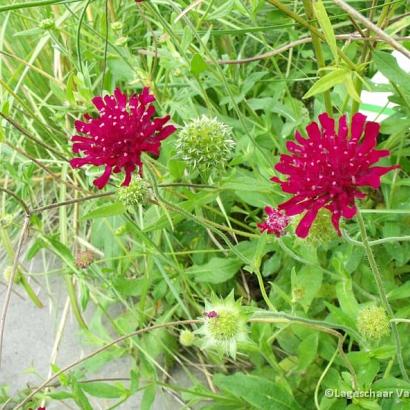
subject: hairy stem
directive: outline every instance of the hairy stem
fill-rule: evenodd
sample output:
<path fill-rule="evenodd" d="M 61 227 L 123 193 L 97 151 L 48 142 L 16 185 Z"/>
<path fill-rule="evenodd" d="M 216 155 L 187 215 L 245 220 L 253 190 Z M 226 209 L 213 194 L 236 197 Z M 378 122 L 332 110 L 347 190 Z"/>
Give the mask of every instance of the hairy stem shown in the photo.
<path fill-rule="evenodd" d="M 378 267 L 372 250 L 369 242 L 363 218 L 359 210 L 358 212 L 357 218 L 363 243 L 369 262 L 377 287 L 380 299 L 384 308 L 388 314 L 391 319 L 394 317 L 394 313 L 388 301 L 386 293 L 384 288 L 381 274 Z M 401 347 L 400 335 L 399 335 L 396 323 L 393 321 L 391 324 L 392 332 L 395 340 L 396 346 L 396 351 L 397 359 L 400 369 L 403 378 L 407 381 L 409 380 L 405 366 L 402 354 Z"/>

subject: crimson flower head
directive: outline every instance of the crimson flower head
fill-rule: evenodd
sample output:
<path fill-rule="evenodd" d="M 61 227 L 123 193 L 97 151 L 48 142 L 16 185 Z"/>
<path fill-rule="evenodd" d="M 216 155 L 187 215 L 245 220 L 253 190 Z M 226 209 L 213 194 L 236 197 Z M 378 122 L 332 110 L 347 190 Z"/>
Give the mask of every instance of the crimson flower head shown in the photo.
<path fill-rule="evenodd" d="M 155 98 L 146 87 L 139 95 L 133 95 L 129 98 L 117 88 L 113 95 L 108 95 L 104 97 L 95 97 L 92 101 L 99 112 L 95 118 L 85 114 L 85 121 L 76 121 L 75 126 L 78 134 L 72 137 L 73 144 L 72 149 L 75 154 L 82 152 L 84 156 L 72 159 L 70 163 L 72 167 L 78 168 L 87 164 L 106 167 L 103 173 L 99 178 L 94 180 L 94 184 L 97 188 L 102 189 L 107 184 L 112 173 L 126 172 L 122 185 L 128 186 L 133 172 L 138 167 L 140 175 L 142 171 L 141 153 L 146 152 L 159 156 L 160 143 L 177 129 L 172 125 L 163 126 L 168 122 L 170 116 L 152 119 L 156 109 L 152 104 Z"/>
<path fill-rule="evenodd" d="M 283 210 L 279 210 L 268 206 L 264 209 L 267 216 L 264 222 L 257 224 L 258 227 L 261 232 L 268 232 L 269 234 L 273 234 L 278 237 L 283 236 L 284 232 L 290 221 L 290 219 Z"/>
<path fill-rule="evenodd" d="M 280 162 L 274 167 L 277 171 L 287 176 L 285 181 L 273 176 L 272 180 L 280 184 L 283 191 L 293 195 L 290 199 L 279 205 L 278 209 L 285 211 L 288 216 L 304 213 L 296 229 L 296 234 L 300 237 L 305 238 L 320 209 L 325 208 L 331 212 L 333 225 L 340 236 L 339 224 L 341 216 L 348 219 L 353 218 L 357 211 L 355 200 L 367 197 L 361 188 L 366 186 L 376 189 L 380 187 L 380 177 L 398 166 L 382 167 L 373 165 L 378 162 L 380 158 L 389 156 L 390 152 L 386 150 L 376 150 L 377 138 L 380 128 L 379 124 L 371 121 L 366 122 L 366 116 L 359 113 L 353 115 L 349 128 L 345 115 L 340 117 L 337 132 L 335 128 L 335 120 L 325 113 L 319 116 L 320 127 L 315 121 L 308 125 L 306 129 L 308 135 L 306 139 L 297 131 L 295 137 L 296 141 L 288 141 L 287 146 L 289 154 L 281 155 Z"/>

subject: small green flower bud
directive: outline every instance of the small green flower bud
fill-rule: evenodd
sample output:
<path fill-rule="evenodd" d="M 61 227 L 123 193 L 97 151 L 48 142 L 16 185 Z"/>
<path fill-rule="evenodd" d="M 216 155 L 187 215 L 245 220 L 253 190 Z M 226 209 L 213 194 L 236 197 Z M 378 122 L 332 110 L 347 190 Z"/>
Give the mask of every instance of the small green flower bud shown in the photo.
<path fill-rule="evenodd" d="M 230 127 L 220 122 L 215 118 L 212 119 L 204 115 L 196 119 L 185 125 L 178 135 L 176 145 L 176 150 L 178 157 L 188 162 L 193 168 L 197 168 L 201 170 L 208 169 L 217 169 L 223 167 L 231 157 L 235 146 L 235 142 L 232 138 L 232 131 Z"/>
<path fill-rule="evenodd" d="M 95 257 L 94 253 L 90 251 L 82 251 L 77 254 L 75 260 L 75 264 L 77 268 L 81 269 L 85 269 L 89 267 L 94 261 Z"/>
<path fill-rule="evenodd" d="M 179 336 L 179 340 L 180 344 L 187 347 L 192 346 L 195 340 L 195 335 L 192 331 L 186 330 L 182 330 Z"/>
<path fill-rule="evenodd" d="M 45 30 L 54 30 L 56 27 L 55 22 L 53 19 L 49 18 L 45 19 L 43 19 L 39 24 L 39 28 Z"/>
<path fill-rule="evenodd" d="M 123 23 L 120 21 L 116 21 L 111 24 L 111 29 L 116 32 L 121 32 L 123 28 Z"/>
<path fill-rule="evenodd" d="M 133 207 L 145 203 L 149 196 L 149 183 L 137 175 L 132 181 L 129 186 L 122 187 L 121 186 L 117 192 L 117 196 L 118 200 L 126 206 Z"/>
<path fill-rule="evenodd" d="M 6 283 L 8 284 L 11 278 L 13 271 L 13 266 L 7 266 L 4 271 L 3 275 Z M 17 268 L 17 270 L 14 277 L 14 283 L 18 284 L 21 280 L 21 273 Z"/>
<path fill-rule="evenodd" d="M 389 320 L 384 309 L 381 307 L 373 306 L 369 306 L 364 308 L 359 312 L 357 320 L 357 327 L 361 335 L 366 339 L 370 341 L 377 341 L 384 336 L 389 334 L 390 332 Z"/>
<path fill-rule="evenodd" d="M 127 226 L 128 225 L 124 224 L 122 225 L 116 229 L 114 233 L 116 237 L 117 236 L 122 236 L 127 230 Z"/>
<path fill-rule="evenodd" d="M 11 225 L 13 221 L 13 215 L 5 213 L 6 214 L 0 214 L 0 227 L 5 229 Z"/>

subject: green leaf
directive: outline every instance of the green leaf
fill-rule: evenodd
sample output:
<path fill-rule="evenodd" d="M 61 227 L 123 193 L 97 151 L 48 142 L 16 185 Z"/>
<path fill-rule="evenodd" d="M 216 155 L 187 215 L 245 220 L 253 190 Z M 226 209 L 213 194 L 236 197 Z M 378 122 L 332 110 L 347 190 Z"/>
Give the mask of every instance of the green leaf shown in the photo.
<path fill-rule="evenodd" d="M 140 406 L 140 410 L 150 410 L 155 399 L 156 393 L 156 385 L 154 384 L 149 384 L 144 390 L 144 392 Z"/>
<path fill-rule="evenodd" d="M 298 297 L 298 301 L 305 311 L 306 313 L 309 308 L 313 300 L 316 296 L 320 289 L 322 282 L 323 274 L 321 270 L 312 267 L 304 266 L 297 274 L 293 271 L 291 276 L 292 288 L 293 293 L 301 296 Z"/>
<path fill-rule="evenodd" d="M 349 75 L 347 76 L 346 77 L 346 81 L 345 86 L 348 93 L 351 98 L 360 103 L 361 101 L 361 99 L 359 95 L 356 90 L 352 76 L 353 75 Z"/>
<path fill-rule="evenodd" d="M 214 375 L 214 381 L 217 387 L 231 394 L 233 397 L 241 399 L 245 402 L 243 408 L 248 408 L 266 410 L 266 409 L 285 410 L 298 410 L 301 408 L 287 390 L 277 382 L 273 382 L 265 378 L 256 376 L 243 374 L 238 372 L 230 376 L 219 374 Z"/>
<path fill-rule="evenodd" d="M 208 65 L 207 64 L 203 59 L 200 54 L 196 53 L 193 57 L 191 61 L 191 71 L 194 75 L 198 75 L 207 70 Z"/>
<path fill-rule="evenodd" d="M 338 84 L 345 82 L 347 77 L 350 75 L 350 71 L 346 68 L 337 68 L 332 71 L 319 79 L 313 85 L 303 97 L 305 99 L 309 98 L 313 96 L 321 93 L 328 90 Z"/>
<path fill-rule="evenodd" d="M 81 383 L 82 390 L 94 397 L 105 398 L 117 398 L 121 397 L 126 393 L 125 389 L 108 383 L 98 382 L 92 382 L 88 383 Z"/>
<path fill-rule="evenodd" d="M 318 332 L 315 332 L 305 338 L 300 344 L 298 348 L 298 355 L 299 361 L 298 366 L 298 370 L 304 370 L 312 363 L 316 356 L 317 352 L 319 336 Z"/>
<path fill-rule="evenodd" d="M 86 214 L 81 218 L 82 220 L 98 218 L 107 217 L 124 214 L 126 210 L 126 207 L 121 203 L 117 202 L 115 203 L 110 204 L 106 205 L 103 205 L 94 209 Z"/>
<path fill-rule="evenodd" d="M 336 285 L 336 292 L 339 304 L 343 312 L 347 314 L 350 318 L 355 319 L 359 310 L 359 306 L 357 301 L 354 295 L 351 278 L 343 277 Z"/>
<path fill-rule="evenodd" d="M 339 57 L 337 51 L 336 37 L 334 33 L 332 24 L 330 20 L 325 7 L 323 4 L 322 0 L 317 0 L 314 5 L 314 10 L 320 26 L 326 39 L 326 41 L 330 48 L 334 57 L 335 61 L 338 62 Z"/>
<path fill-rule="evenodd" d="M 375 51 L 373 56 L 373 60 L 376 66 L 380 72 L 392 82 L 402 86 L 406 89 L 406 91 L 410 92 L 410 75 L 400 68 L 395 57 L 388 53 L 380 51 Z"/>
<path fill-rule="evenodd" d="M 389 293 L 388 298 L 391 301 L 401 299 L 409 298 L 410 296 L 410 281 L 408 281 L 401 286 L 394 289 Z"/>
<path fill-rule="evenodd" d="M 194 266 L 188 269 L 187 272 L 188 274 L 193 276 L 195 281 L 199 282 L 203 282 L 216 284 L 225 282 L 235 276 L 235 275 L 243 264 L 243 263 L 235 258 L 224 258 L 214 257 L 207 263 L 203 265 L 199 266 Z"/>

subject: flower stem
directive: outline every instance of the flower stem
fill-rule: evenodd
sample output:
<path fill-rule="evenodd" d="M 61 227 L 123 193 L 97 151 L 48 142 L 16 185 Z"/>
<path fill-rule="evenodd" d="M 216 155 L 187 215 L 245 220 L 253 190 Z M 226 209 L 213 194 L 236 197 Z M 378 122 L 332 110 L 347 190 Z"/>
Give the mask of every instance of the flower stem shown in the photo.
<path fill-rule="evenodd" d="M 325 66 L 325 61 L 323 55 L 322 47 L 320 38 L 316 34 L 315 32 L 311 30 L 312 43 L 314 51 L 316 56 L 318 68 L 322 70 Z M 314 17 L 314 12 L 312 2 L 311 0 L 303 0 L 303 3 L 306 15 L 310 22 Z M 333 111 L 330 93 L 331 91 L 327 90 L 323 92 L 324 101 L 327 113 L 332 116 Z M 320 75 L 324 75 L 320 71 Z"/>
<path fill-rule="evenodd" d="M 276 312 L 276 309 L 270 300 L 266 292 L 263 279 L 261 273 L 259 269 L 255 269 L 254 273 L 255 273 L 257 277 L 260 290 L 263 298 L 266 304 L 269 308 L 271 310 L 275 312 Z"/>
<path fill-rule="evenodd" d="M 372 250 L 369 242 L 363 218 L 359 210 L 358 212 L 357 218 L 363 243 L 369 262 L 372 271 L 378 290 L 379 296 L 381 300 L 383 306 L 392 320 L 394 313 L 388 301 L 386 293 L 384 288 L 381 274 L 378 267 Z M 391 326 L 396 345 L 396 351 L 397 359 L 403 378 L 407 381 L 409 380 L 402 356 L 400 336 L 395 322 L 391 320 Z"/>
<path fill-rule="evenodd" d="M 25 277 L 24 274 L 21 274 L 20 281 L 21 284 L 24 288 L 27 294 L 34 304 L 39 308 L 43 308 L 44 306 L 40 299 L 39 299 L 37 295 L 34 291 Z"/>

